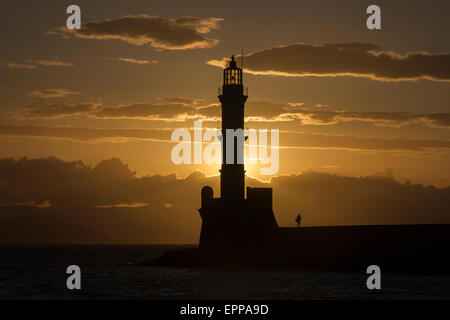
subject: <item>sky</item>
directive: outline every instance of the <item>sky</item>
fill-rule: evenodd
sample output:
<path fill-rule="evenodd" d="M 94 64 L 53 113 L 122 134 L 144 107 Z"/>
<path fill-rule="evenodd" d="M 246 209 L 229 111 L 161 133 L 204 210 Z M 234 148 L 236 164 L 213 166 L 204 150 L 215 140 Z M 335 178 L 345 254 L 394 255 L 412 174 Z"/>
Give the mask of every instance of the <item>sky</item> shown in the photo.
<path fill-rule="evenodd" d="M 382 30 L 368 30 L 365 26 L 367 1 L 348 1 L 339 4 L 331 1 L 262 2 L 170 1 L 159 2 L 147 1 L 80 1 L 83 29 L 71 34 L 65 27 L 67 3 L 60 1 L 6 1 L 3 5 L 0 33 L 4 43 L 0 56 L 0 135 L 1 157 L 39 157 L 54 156 L 66 160 L 83 160 L 92 165 L 114 156 L 123 160 L 141 175 L 176 173 L 183 177 L 197 167 L 193 166 L 174 166 L 170 160 L 170 131 L 179 128 L 192 128 L 194 119 L 203 119 L 205 127 L 220 127 L 217 91 L 222 79 L 221 63 L 232 54 L 238 55 L 244 45 L 244 81 L 249 93 L 246 115 L 254 120 L 246 123 L 249 128 L 278 128 L 281 132 L 280 145 L 293 147 L 280 150 L 280 174 L 293 174 L 312 169 L 357 176 L 371 174 L 391 168 L 398 179 L 442 186 L 450 185 L 449 158 L 449 46 L 448 1 L 436 1 L 431 5 L 421 1 L 381 2 Z M 140 129 L 140 135 L 120 132 L 103 132 L 110 129 L 123 130 Z M 197 168 L 215 175 L 217 167 L 203 165 Z M 142 129 L 167 129 L 165 135 L 151 134 Z M 82 137 L 88 128 L 98 130 L 94 136 Z M 258 177 L 259 169 L 249 168 L 248 173 Z M 72 128 L 71 133 L 61 133 L 62 128 Z M 209 107 L 206 115 L 200 111 L 204 107 Z M 191 116 L 184 116 L 189 107 Z"/>
<path fill-rule="evenodd" d="M 279 172 L 271 176 L 261 175 L 259 164 L 246 164 L 247 178 L 267 182 L 289 176 L 300 178 L 313 172 L 342 177 L 385 177 L 403 183 L 446 188 L 450 185 L 450 25 L 448 21 L 449 1 L 376 1 L 381 9 L 381 30 L 368 30 L 366 8 L 373 3 L 368 1 L 170 1 L 39 1 L 16 1 L 4 0 L 0 17 L 0 36 L 3 42 L 0 54 L 0 159 L 14 159 L 23 170 L 31 163 L 18 161 L 22 158 L 48 159 L 48 165 L 64 164 L 94 168 L 110 159 L 116 159 L 137 178 L 168 176 L 187 179 L 199 170 L 205 179 L 218 175 L 218 165 L 194 164 L 175 165 L 171 160 L 171 133 L 176 129 L 193 127 L 195 120 L 202 120 L 204 128 L 220 128 L 220 105 L 217 97 L 218 89 L 222 84 L 222 68 L 232 54 L 239 56 L 244 49 L 244 83 L 249 95 L 245 110 L 246 128 L 280 130 Z M 10 183 L 22 191 L 0 199 L 2 207 L 27 203 L 42 208 L 53 206 L 57 198 L 50 192 L 46 199 L 22 186 L 19 179 L 5 174 L 0 182 L 2 190 L 11 189 Z M 82 29 L 68 32 L 66 7 L 76 3 L 81 9 Z M 121 203 L 112 196 L 107 204 L 98 200 L 92 206 L 110 207 Z M 150 199 L 122 199 L 136 209 Z M 306 224 L 340 223 L 331 219 L 304 220 Z M 0 169 L 7 173 L 10 163 L 6 160 Z M 347 223 L 362 222 L 355 218 Z"/>

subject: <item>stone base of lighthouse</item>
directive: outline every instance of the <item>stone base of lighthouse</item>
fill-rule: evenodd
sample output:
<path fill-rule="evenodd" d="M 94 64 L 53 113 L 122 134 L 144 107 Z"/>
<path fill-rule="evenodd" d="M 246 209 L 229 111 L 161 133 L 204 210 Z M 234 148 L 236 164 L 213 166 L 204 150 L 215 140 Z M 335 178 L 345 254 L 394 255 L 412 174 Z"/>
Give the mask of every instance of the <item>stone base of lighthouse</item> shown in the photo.
<path fill-rule="evenodd" d="M 247 187 L 247 198 L 239 201 L 227 201 L 227 199 L 213 197 L 213 192 L 211 187 L 206 186 L 202 190 L 202 206 L 199 210 L 202 220 L 202 226 L 199 245 L 201 251 L 209 256 L 220 255 L 225 252 L 258 251 L 262 251 L 270 249 L 276 242 L 278 226 L 272 208 L 272 188 L 253 188 Z"/>

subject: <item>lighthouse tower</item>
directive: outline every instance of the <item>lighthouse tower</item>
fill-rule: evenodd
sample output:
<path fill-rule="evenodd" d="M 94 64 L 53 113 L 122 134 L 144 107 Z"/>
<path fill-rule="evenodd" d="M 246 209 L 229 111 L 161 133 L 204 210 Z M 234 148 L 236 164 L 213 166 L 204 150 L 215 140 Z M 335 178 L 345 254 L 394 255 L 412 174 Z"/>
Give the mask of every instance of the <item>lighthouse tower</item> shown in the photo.
<path fill-rule="evenodd" d="M 237 67 L 234 56 L 232 56 L 228 66 L 223 71 L 223 84 L 218 97 L 221 103 L 222 119 L 222 164 L 220 172 L 220 197 L 215 199 L 213 189 L 209 186 L 203 187 L 201 191 L 201 207 L 199 211 L 202 221 L 199 247 L 208 259 L 212 257 L 219 258 L 223 252 L 233 252 L 245 250 L 258 250 L 270 247 L 277 233 L 278 226 L 272 210 L 272 188 L 245 188 L 244 151 L 244 109 L 247 96 L 244 92 L 242 69 Z"/>
<path fill-rule="evenodd" d="M 244 136 L 243 132 L 244 126 L 244 108 L 247 97 L 244 92 L 242 69 L 237 67 L 234 56 L 232 56 L 228 67 L 223 70 L 223 84 L 221 93 L 218 97 L 221 103 L 222 115 L 222 161 L 220 185 L 221 191 L 221 199 L 240 202 L 244 199 L 245 187 L 244 152 Z M 227 154 L 227 145 L 233 145 L 232 154 Z M 233 129 L 234 134 L 230 134 L 230 129 Z M 234 141 L 227 141 L 230 139 L 234 139 Z"/>

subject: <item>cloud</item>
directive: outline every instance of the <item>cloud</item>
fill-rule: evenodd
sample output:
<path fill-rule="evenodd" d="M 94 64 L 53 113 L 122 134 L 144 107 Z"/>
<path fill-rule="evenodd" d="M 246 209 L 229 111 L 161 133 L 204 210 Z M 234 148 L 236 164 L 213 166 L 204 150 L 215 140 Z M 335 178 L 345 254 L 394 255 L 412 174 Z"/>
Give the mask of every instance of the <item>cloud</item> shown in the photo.
<path fill-rule="evenodd" d="M 312 134 L 307 133 L 290 131 L 286 132 L 281 131 L 280 134 L 281 148 L 290 148 L 335 149 L 353 151 L 368 151 L 391 152 L 399 152 L 403 151 L 412 152 L 421 152 L 430 150 L 450 152 L 450 141 L 442 140 L 426 140 L 404 139 L 388 139 L 372 137 L 364 137 L 340 135 Z"/>
<path fill-rule="evenodd" d="M 120 203 L 116 204 L 98 205 L 94 206 L 97 208 L 106 208 L 104 209 L 113 208 L 136 208 L 145 207 L 149 205 L 147 203 L 135 202 L 133 203 Z"/>
<path fill-rule="evenodd" d="M 67 116 L 86 114 L 93 111 L 96 107 L 96 104 L 90 103 L 85 103 L 72 105 L 68 105 L 61 103 L 63 104 L 49 104 L 37 105 L 25 107 L 23 111 L 14 114 L 14 116 L 24 119 L 25 118 L 47 119 L 50 118 L 59 118 Z"/>
<path fill-rule="evenodd" d="M 300 44 L 270 48 L 249 54 L 244 57 L 246 71 L 253 74 L 301 77 L 309 76 L 326 77 L 347 76 L 368 78 L 381 81 L 410 81 L 423 78 L 435 81 L 450 81 L 450 54 L 433 54 L 426 52 L 408 52 L 403 54 L 392 52 L 382 52 L 378 46 L 367 43 L 346 43 L 342 44 L 328 44 L 322 45 Z M 206 63 L 214 66 L 223 67 L 226 63 L 226 58 L 219 60 L 211 60 Z"/>
<path fill-rule="evenodd" d="M 134 64 L 142 65 L 157 64 L 158 62 L 158 60 L 148 60 L 144 59 L 126 58 L 124 57 L 112 58 L 98 57 L 99 59 L 112 60 Z"/>
<path fill-rule="evenodd" d="M 7 68 L 10 69 L 36 69 L 37 67 L 38 66 L 28 64 L 16 63 L 6 63 Z"/>
<path fill-rule="evenodd" d="M 122 128 L 113 129 L 97 128 L 58 127 L 26 126 L 18 126 L 0 125 L 0 136 L 29 137 L 47 138 L 66 139 L 87 142 L 97 142 L 101 141 L 118 142 L 122 142 L 128 139 L 136 139 L 166 142 L 170 142 L 171 129 L 144 129 Z"/>
<path fill-rule="evenodd" d="M 202 99 L 193 100 L 184 98 L 160 98 L 160 101 L 168 103 L 155 104 L 139 103 L 117 106 L 98 108 L 95 112 L 91 112 L 90 115 L 97 118 L 112 119 L 132 119 L 170 121 L 175 121 L 179 122 L 183 121 L 192 120 L 217 121 L 220 114 L 220 109 L 217 104 L 200 105 L 206 101 Z"/>
<path fill-rule="evenodd" d="M 206 103 L 206 100 L 204 99 L 192 99 L 181 97 L 160 97 L 157 99 L 164 102 L 173 103 L 179 103 L 187 105 L 197 105 L 202 103 Z"/>
<path fill-rule="evenodd" d="M 132 119 L 151 120 L 174 121 L 183 121 L 191 119 L 202 119 L 207 120 L 209 114 L 220 115 L 217 104 L 201 105 L 206 102 L 204 99 L 189 99 L 180 97 L 174 98 L 163 97 L 158 99 L 163 103 L 137 103 L 113 106 L 103 106 L 99 104 L 88 103 L 76 104 L 67 104 L 63 103 L 57 104 L 45 104 L 26 106 L 20 111 L 13 113 L 13 116 L 20 119 L 31 118 L 40 118 L 45 119 L 50 118 L 65 117 L 75 115 L 84 115 L 101 119 Z M 70 94 L 75 94 L 75 92 L 66 91 L 65 89 L 50 89 L 46 90 L 32 92 L 32 96 L 45 97 L 60 97 Z M 205 109 L 207 108 L 213 108 L 215 112 Z"/>
<path fill-rule="evenodd" d="M 192 114 L 195 109 L 188 105 L 179 103 L 167 104 L 152 104 L 136 103 L 138 104 L 133 104 L 121 106 L 108 107 L 102 108 L 92 114 L 97 118 L 120 119 L 139 119 L 156 120 L 179 121 L 183 121 L 189 118 L 189 114 Z"/>
<path fill-rule="evenodd" d="M 300 102 L 283 104 L 260 101 L 249 101 L 246 105 L 245 116 L 248 123 L 263 122 L 297 122 L 304 125 L 332 125 L 340 123 L 357 121 L 370 123 L 376 126 L 387 127 L 400 127 L 415 124 L 420 124 L 428 127 L 450 129 L 450 113 L 382 112 L 373 112 L 333 110 L 326 106 L 317 104 L 310 107 Z M 103 119 L 132 119 L 170 121 L 202 120 L 215 122 L 220 120 L 221 112 L 219 103 L 208 103 L 203 99 L 192 99 L 180 97 L 159 97 L 159 103 L 137 103 L 113 106 L 102 106 L 98 104 L 87 103 L 75 105 L 65 104 L 45 104 L 24 107 L 24 110 L 16 113 L 18 118 L 49 118 L 71 116 L 75 114 L 83 114 L 87 116 Z M 41 92 L 35 91 L 33 95 L 41 97 L 56 97 L 77 93 L 58 89 L 48 89 Z"/>
<path fill-rule="evenodd" d="M 197 243 L 201 222 L 197 209 L 200 205 L 200 190 L 205 185 L 212 185 L 217 197 L 219 189 L 219 176 L 208 177 L 197 171 L 181 179 L 174 174 L 166 176 L 155 175 L 138 178 L 128 166 L 116 158 L 102 161 L 93 167 L 80 161 L 67 162 L 51 157 L 44 159 L 0 159 L 0 201 L 2 205 L 0 219 L 0 243 L 19 243 Z M 450 188 L 427 187 L 394 181 L 392 171 L 387 174 L 364 177 L 348 177 L 310 171 L 297 175 L 275 177 L 269 184 L 247 177 L 248 186 L 274 188 L 274 212 L 280 226 L 293 226 L 296 212 L 301 211 L 305 225 L 323 225 L 445 223 L 450 223 Z"/>
<path fill-rule="evenodd" d="M 154 64 L 159 62 L 156 60 L 142 60 L 131 58 L 126 58 L 121 57 L 117 58 L 118 61 L 130 63 L 137 64 Z"/>
<path fill-rule="evenodd" d="M 294 110 L 279 114 L 274 120 L 282 120 L 286 121 L 291 120 L 300 120 L 302 124 L 319 125 L 331 125 L 343 122 L 359 121 L 372 123 L 377 126 L 394 127 L 399 127 L 414 124 L 422 124 L 429 127 L 442 128 L 450 128 L 450 113 L 432 113 L 428 114 L 424 113 L 398 112 L 363 112 L 341 111 L 325 110 L 327 111 L 315 110 L 299 109 L 301 110 Z"/>
<path fill-rule="evenodd" d="M 27 60 L 27 63 L 16 63 L 14 62 L 6 63 L 7 68 L 10 69 L 36 69 L 41 66 L 48 67 L 72 67 L 75 65 L 74 64 L 60 60 L 54 59 L 51 59 L 47 60 Z"/>
<path fill-rule="evenodd" d="M 74 91 L 70 91 L 66 89 L 46 89 L 42 90 L 35 90 L 29 93 L 29 95 L 33 97 L 46 98 L 60 98 L 65 97 L 71 95 L 81 95 L 82 93 Z"/>
<path fill-rule="evenodd" d="M 74 65 L 74 64 L 60 60 L 54 59 L 50 59 L 48 60 L 28 60 L 29 63 L 32 63 L 38 65 L 49 67 L 49 66 L 54 67 L 73 67 Z"/>
<path fill-rule="evenodd" d="M 307 108 L 303 103 L 289 103 L 286 105 L 261 101 L 255 102 L 249 101 L 246 106 L 246 113 L 247 121 L 264 122 L 287 121 L 300 121 L 301 124 L 312 125 L 332 125 L 344 122 L 358 121 L 371 123 L 377 126 L 388 127 L 399 127 L 414 124 L 421 124 L 429 127 L 450 129 L 450 113 L 425 113 L 403 112 L 370 112 L 356 111 L 332 110 L 323 105 L 315 105 L 314 108 Z"/>
<path fill-rule="evenodd" d="M 205 35 L 215 29 L 220 28 L 219 23 L 224 19 L 215 17 L 203 18 L 191 16 L 186 16 L 173 19 L 143 14 L 144 15 L 130 15 L 115 19 L 97 22 L 88 22 L 83 24 L 81 30 L 75 31 L 71 31 L 64 27 L 59 28 L 57 33 L 63 36 L 71 35 L 78 38 L 104 40 L 108 40 L 112 39 L 119 40 L 135 45 L 147 45 L 158 49 L 173 50 L 179 50 L 209 48 L 215 46 L 219 41 L 216 39 L 210 38 Z"/>
<path fill-rule="evenodd" d="M 336 135 L 314 134 L 292 131 L 280 131 L 280 139 L 281 143 L 280 148 L 287 149 L 333 149 L 351 151 L 410 152 L 416 153 L 428 151 L 443 152 L 450 152 L 450 141 L 442 140 L 387 139 L 380 138 Z M 132 139 L 154 141 L 168 143 L 172 143 L 171 136 L 173 129 L 169 128 L 163 129 L 121 128 L 114 129 L 96 128 L 56 127 L 20 126 L 4 125 L 0 125 L 0 136 L 9 137 L 31 137 L 65 139 L 87 142 L 123 142 Z"/>
<path fill-rule="evenodd" d="M 29 207 L 44 208 L 48 208 L 52 206 L 50 202 L 47 200 L 46 200 L 39 203 L 38 203 L 35 201 L 27 201 L 16 203 L 0 203 L 0 207 Z"/>

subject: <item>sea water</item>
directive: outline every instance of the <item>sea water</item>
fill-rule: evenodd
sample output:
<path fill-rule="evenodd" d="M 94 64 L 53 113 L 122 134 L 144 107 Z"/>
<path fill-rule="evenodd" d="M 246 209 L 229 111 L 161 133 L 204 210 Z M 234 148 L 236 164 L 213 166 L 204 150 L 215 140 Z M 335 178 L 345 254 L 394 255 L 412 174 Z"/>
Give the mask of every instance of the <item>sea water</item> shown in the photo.
<path fill-rule="evenodd" d="M 195 268 L 172 268 L 139 266 L 138 263 L 158 256 L 169 249 L 181 246 L 159 245 L 2 245 L 0 249 L 0 299 L 428 299 L 448 299 L 450 295 L 450 275 L 430 275 L 414 273 L 382 273 L 382 289 L 375 291 L 367 289 L 366 284 L 367 275 L 363 269 L 359 272 L 341 272 L 290 270 L 211 270 Z M 66 270 L 69 265 L 78 265 L 81 269 L 81 290 L 68 290 L 66 286 L 67 277 Z"/>

